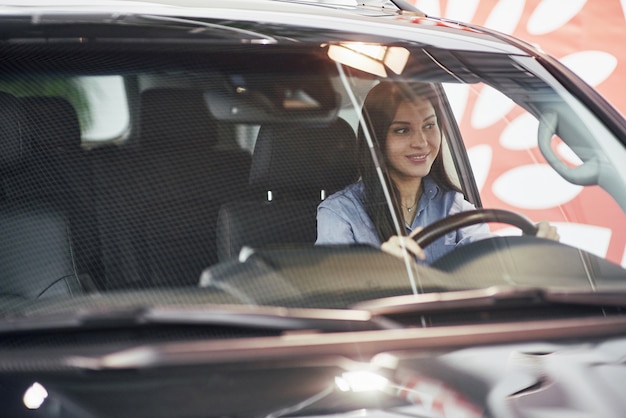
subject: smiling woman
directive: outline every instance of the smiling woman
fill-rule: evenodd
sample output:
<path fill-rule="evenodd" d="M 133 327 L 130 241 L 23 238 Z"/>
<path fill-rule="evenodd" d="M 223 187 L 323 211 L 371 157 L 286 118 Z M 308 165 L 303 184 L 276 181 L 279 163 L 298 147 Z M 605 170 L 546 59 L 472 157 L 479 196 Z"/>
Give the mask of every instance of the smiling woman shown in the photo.
<path fill-rule="evenodd" d="M 396 83 L 384 81 L 369 91 L 363 106 L 362 117 L 366 124 L 359 129 L 360 181 L 333 195 L 320 204 L 317 216 L 318 234 L 316 244 L 367 244 L 379 247 L 392 254 L 403 257 L 405 247 L 415 256 L 429 264 L 450 251 L 457 245 L 463 245 L 478 239 L 489 237 L 489 228 L 485 225 L 473 226 L 454 231 L 439 239 L 425 252 L 410 238 L 427 225 L 452 214 L 475 209 L 452 182 L 445 171 L 441 150 L 442 140 L 441 121 L 443 110 L 437 93 L 431 85 L 423 83 Z M 380 163 L 388 174 L 381 179 L 376 163 Z"/>

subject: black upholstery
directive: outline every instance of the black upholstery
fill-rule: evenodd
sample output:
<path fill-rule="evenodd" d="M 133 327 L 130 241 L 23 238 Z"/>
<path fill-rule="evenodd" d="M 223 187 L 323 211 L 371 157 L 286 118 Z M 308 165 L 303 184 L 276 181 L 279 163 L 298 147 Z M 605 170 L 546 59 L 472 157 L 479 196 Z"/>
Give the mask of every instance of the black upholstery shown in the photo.
<path fill-rule="evenodd" d="M 237 255 L 243 246 L 259 247 L 268 245 L 293 243 L 312 244 L 316 239 L 316 211 L 323 195 L 329 195 L 355 181 L 357 177 L 355 154 L 356 143 L 354 131 L 345 120 L 339 119 L 329 126 L 290 126 L 278 125 L 261 127 L 254 150 L 249 182 L 254 194 L 260 199 L 227 204 L 222 207 L 218 219 L 218 255 L 221 260 L 226 260 Z M 272 195 L 272 201 L 265 200 L 268 190 Z"/>
<path fill-rule="evenodd" d="M 338 119 L 328 126 L 304 125 L 270 125 L 262 126 L 259 132 L 254 151 L 249 181 L 252 188 L 259 190 L 269 190 L 292 197 L 304 197 L 309 199 L 313 196 L 318 197 L 321 189 L 331 193 L 341 189 L 355 180 L 356 167 L 355 158 L 356 139 L 352 128 L 344 119 Z"/>
<path fill-rule="evenodd" d="M 0 209 L 0 233 L 3 238 L 0 242 L 0 264 L 1 268 L 0 293 L 4 300 L 8 297 L 20 299 L 34 299 L 53 296 L 69 296 L 82 293 L 82 286 L 74 266 L 69 231 L 65 217 L 60 211 L 54 211 L 44 205 L 40 208 L 30 207 L 26 209 L 20 205 L 3 205 Z"/>
<path fill-rule="evenodd" d="M 201 90 L 166 88 L 156 88 L 144 91 L 141 96 L 140 123 L 141 144 L 144 149 L 155 150 L 162 148 L 181 152 L 194 153 L 212 151 L 218 140 L 218 125 L 209 112 Z"/>
<path fill-rule="evenodd" d="M 27 162 L 27 166 L 19 177 L 22 183 L 17 189 L 23 194 L 35 195 L 37 200 L 45 199 L 61 210 L 68 222 L 71 235 L 76 266 L 84 284 L 90 284 L 94 281 L 98 281 L 102 273 L 99 250 L 99 242 L 93 195 L 93 175 L 84 151 L 81 146 L 81 136 L 79 120 L 76 111 L 69 101 L 60 97 L 49 97 L 38 96 L 20 98 L 26 121 L 26 132 L 30 146 L 30 155 Z"/>
<path fill-rule="evenodd" d="M 39 153 L 40 141 L 59 139 L 53 131 L 44 129 L 41 124 L 27 116 L 31 110 L 27 101 L 2 93 L 0 97 L 0 131 L 2 195 L 0 211 L 0 299 L 4 302 L 11 300 L 33 299 L 50 296 L 73 295 L 83 291 L 75 266 L 73 240 L 67 214 L 56 196 L 63 192 L 64 183 L 49 170 L 57 162 L 53 157 L 47 162 Z M 57 109 L 49 108 L 51 113 L 41 117 L 53 119 Z"/>
<path fill-rule="evenodd" d="M 28 152 L 29 144 L 26 140 L 26 136 L 22 132 L 25 124 L 20 104 L 17 98 L 7 93 L 0 92 L 0 146 L 2 150 L 0 153 L 0 171 L 5 174 L 13 169 L 24 161 L 25 156 Z"/>
<path fill-rule="evenodd" d="M 143 92 L 140 98 L 140 136 L 136 147 L 106 158 L 106 166 L 98 169 L 98 207 L 103 245 L 103 255 L 108 287 L 141 287 L 195 285 L 203 269 L 216 262 L 215 231 L 218 210 L 221 204 L 244 196 L 250 165 L 250 155 L 243 151 L 223 151 L 215 149 L 219 135 L 219 126 L 209 113 L 201 91 L 188 89 L 151 89 Z"/>

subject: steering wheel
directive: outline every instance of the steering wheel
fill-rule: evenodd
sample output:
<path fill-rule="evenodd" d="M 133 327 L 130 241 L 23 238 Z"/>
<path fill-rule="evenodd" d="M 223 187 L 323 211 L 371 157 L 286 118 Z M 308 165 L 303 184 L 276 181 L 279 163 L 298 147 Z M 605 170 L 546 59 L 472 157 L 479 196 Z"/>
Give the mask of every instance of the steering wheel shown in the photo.
<path fill-rule="evenodd" d="M 418 245 L 424 248 L 443 235 L 460 228 L 480 223 L 498 222 L 515 226 L 522 230 L 523 236 L 497 236 L 472 242 L 457 248 L 434 261 L 429 267 L 452 274 L 452 278 L 478 284 L 483 287 L 495 280 L 508 284 L 517 284 L 527 286 L 545 286 L 547 277 L 554 286 L 590 285 L 590 280 L 593 280 L 592 286 L 603 285 L 614 286 L 619 282 L 623 283 L 626 271 L 620 266 L 581 249 L 552 240 L 536 238 L 537 228 L 527 217 L 510 211 L 495 209 L 479 209 L 451 215 L 430 225 L 418 233 L 414 238 Z"/>
<path fill-rule="evenodd" d="M 468 226 L 483 223 L 493 222 L 504 223 L 515 226 L 521 229 L 524 235 L 536 235 L 538 228 L 529 219 L 522 215 L 510 211 L 498 209 L 475 209 L 477 210 L 466 211 L 451 215 L 429 225 L 417 234 L 414 239 L 421 248 L 424 248 L 446 233 Z"/>

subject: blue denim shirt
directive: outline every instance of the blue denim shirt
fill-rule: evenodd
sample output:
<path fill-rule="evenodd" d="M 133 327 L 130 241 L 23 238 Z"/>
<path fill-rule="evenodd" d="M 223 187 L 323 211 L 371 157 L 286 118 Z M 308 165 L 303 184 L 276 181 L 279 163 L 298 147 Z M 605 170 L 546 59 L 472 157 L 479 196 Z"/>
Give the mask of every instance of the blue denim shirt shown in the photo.
<path fill-rule="evenodd" d="M 369 217 L 364 208 L 364 184 L 359 181 L 330 196 L 319 205 L 317 211 L 317 245 L 338 244 L 368 244 L 380 248 L 381 242 Z M 420 226 L 425 227 L 434 222 L 447 216 L 464 211 L 475 209 L 474 205 L 465 200 L 463 195 L 455 191 L 442 191 L 430 177 L 424 177 L 423 182 L 423 193 L 418 203 L 416 215 L 411 225 L 405 224 L 407 234 Z M 491 236 L 488 226 L 484 224 L 480 224 L 463 228 L 449 233 L 435 241 L 425 248 L 426 258 L 425 263 L 429 264 L 450 251 L 455 247 L 483 238 Z"/>

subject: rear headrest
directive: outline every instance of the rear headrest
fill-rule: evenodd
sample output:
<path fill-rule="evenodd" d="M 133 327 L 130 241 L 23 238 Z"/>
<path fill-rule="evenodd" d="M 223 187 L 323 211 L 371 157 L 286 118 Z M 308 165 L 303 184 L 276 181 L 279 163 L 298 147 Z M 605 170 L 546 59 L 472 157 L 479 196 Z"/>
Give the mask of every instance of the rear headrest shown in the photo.
<path fill-rule="evenodd" d="M 5 170 L 10 168 L 19 163 L 24 157 L 28 150 L 28 144 L 23 133 L 24 127 L 22 116 L 20 103 L 17 98 L 7 93 L 0 92 L 0 170 Z"/>
<path fill-rule="evenodd" d="M 33 151 L 46 154 L 60 150 L 78 150 L 81 146 L 81 135 L 79 119 L 75 109 L 69 101 L 60 97 L 33 96 L 21 98 L 23 108 L 25 112 L 26 129 Z"/>
<path fill-rule="evenodd" d="M 356 139 L 354 130 L 344 119 L 339 119 L 327 126 L 319 126 L 301 125 L 297 126 L 275 125 L 262 126 L 258 135 L 252 159 L 250 178 L 250 186 L 259 189 L 299 194 L 309 193 L 324 190 L 329 194 L 341 189 L 357 179 L 356 154 Z"/>
<path fill-rule="evenodd" d="M 141 131 L 142 145 L 155 146 L 180 146 L 182 142 L 200 145 L 204 148 L 215 146 L 218 136 L 217 123 L 212 117 L 205 102 L 202 91 L 187 89 L 149 89 L 141 93 L 140 127 Z"/>

